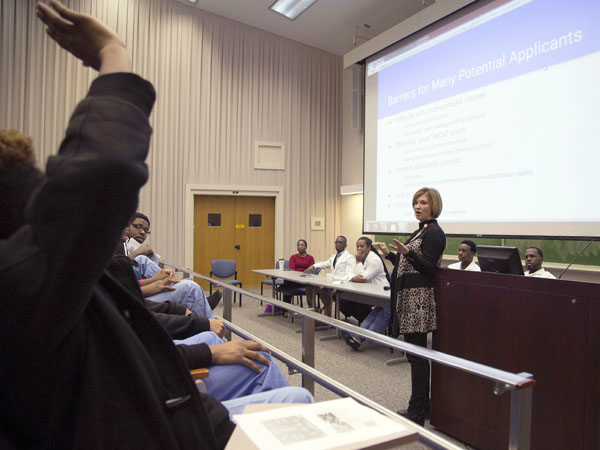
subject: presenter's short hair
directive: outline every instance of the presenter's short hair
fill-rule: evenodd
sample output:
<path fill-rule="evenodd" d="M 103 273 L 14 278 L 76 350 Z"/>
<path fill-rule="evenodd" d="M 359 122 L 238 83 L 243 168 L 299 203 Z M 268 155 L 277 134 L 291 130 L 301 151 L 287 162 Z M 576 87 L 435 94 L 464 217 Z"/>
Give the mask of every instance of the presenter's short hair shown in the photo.
<path fill-rule="evenodd" d="M 461 242 L 461 246 L 463 244 L 468 245 L 473 253 L 476 254 L 476 245 L 473 241 L 469 240 L 464 240 Z"/>
<path fill-rule="evenodd" d="M 423 187 L 416 192 L 413 197 L 413 206 L 416 202 L 416 201 L 420 196 L 425 195 L 428 197 L 431 209 L 432 217 L 434 218 L 438 218 L 442 211 L 443 205 L 442 201 L 441 196 L 437 189 L 428 187 Z"/>
<path fill-rule="evenodd" d="M 536 250 L 539 256 L 539 257 L 543 258 L 544 257 L 543 252 L 540 248 L 534 246 L 530 246 L 529 248 L 528 246 L 526 250 L 531 249 L 532 249 Z"/>

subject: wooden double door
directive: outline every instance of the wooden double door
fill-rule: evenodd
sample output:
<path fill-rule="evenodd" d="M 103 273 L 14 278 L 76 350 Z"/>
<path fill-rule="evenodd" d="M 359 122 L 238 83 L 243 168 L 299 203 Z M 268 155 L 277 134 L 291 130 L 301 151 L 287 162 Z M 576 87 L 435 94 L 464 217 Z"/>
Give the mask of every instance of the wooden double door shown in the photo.
<path fill-rule="evenodd" d="M 238 278 L 243 284 L 243 288 L 247 289 L 260 287 L 260 281 L 265 278 L 250 271 L 253 269 L 274 267 L 275 197 L 255 196 L 212 196 L 196 195 L 194 199 L 194 271 L 208 276 L 211 270 L 211 260 L 228 259 L 235 260 L 237 264 Z M 204 289 L 208 289 L 208 282 L 198 280 Z"/>

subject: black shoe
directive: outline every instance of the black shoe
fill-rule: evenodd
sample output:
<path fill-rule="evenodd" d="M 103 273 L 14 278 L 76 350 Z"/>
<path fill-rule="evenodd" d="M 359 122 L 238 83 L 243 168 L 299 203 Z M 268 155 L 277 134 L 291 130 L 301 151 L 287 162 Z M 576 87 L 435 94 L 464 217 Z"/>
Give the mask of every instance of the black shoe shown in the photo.
<path fill-rule="evenodd" d="M 418 416 L 407 410 L 400 410 L 396 412 L 402 416 L 422 427 L 424 426 L 425 421 L 425 417 L 423 416 Z"/>
<path fill-rule="evenodd" d="M 222 297 L 222 291 L 220 290 L 216 290 L 215 292 L 208 297 L 207 298 L 209 305 L 213 310 L 219 303 Z"/>
<path fill-rule="evenodd" d="M 350 334 L 344 331 L 342 331 L 342 338 L 343 338 L 346 345 L 350 346 L 354 351 L 358 351 L 361 345 L 360 341 Z"/>
<path fill-rule="evenodd" d="M 424 417 L 426 419 L 430 419 L 430 407 L 429 403 L 425 406 Z M 403 409 L 405 410 L 398 410 L 397 413 L 405 417 L 409 414 L 409 410 L 407 409 Z"/>

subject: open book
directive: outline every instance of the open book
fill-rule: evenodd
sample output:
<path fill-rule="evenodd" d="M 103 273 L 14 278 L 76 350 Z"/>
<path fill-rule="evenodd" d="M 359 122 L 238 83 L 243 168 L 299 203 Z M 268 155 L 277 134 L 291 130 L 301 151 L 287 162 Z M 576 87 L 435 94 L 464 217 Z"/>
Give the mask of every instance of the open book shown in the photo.
<path fill-rule="evenodd" d="M 304 450 L 337 449 L 390 448 L 417 439 L 417 429 L 385 416 L 370 408 L 360 404 L 351 398 L 344 398 L 311 404 L 297 405 L 250 405 L 244 414 L 234 416 L 238 428 L 230 440 L 226 448 L 245 448 Z M 260 408 L 261 412 L 250 412 Z M 246 435 L 241 436 L 240 429 Z"/>

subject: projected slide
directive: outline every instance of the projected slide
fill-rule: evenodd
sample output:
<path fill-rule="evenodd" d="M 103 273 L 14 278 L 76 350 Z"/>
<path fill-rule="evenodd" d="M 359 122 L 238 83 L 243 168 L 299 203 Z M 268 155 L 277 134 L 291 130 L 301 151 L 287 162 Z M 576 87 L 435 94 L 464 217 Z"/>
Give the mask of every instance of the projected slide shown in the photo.
<path fill-rule="evenodd" d="M 414 41 L 368 61 L 366 85 L 365 231 L 399 233 L 412 231 L 416 225 L 411 206 L 413 193 L 422 186 L 436 187 L 443 196 L 444 208 L 440 221 L 448 234 L 535 236 L 600 236 L 600 204 L 597 200 L 600 182 L 600 1 L 521 0 L 494 2 Z"/>

